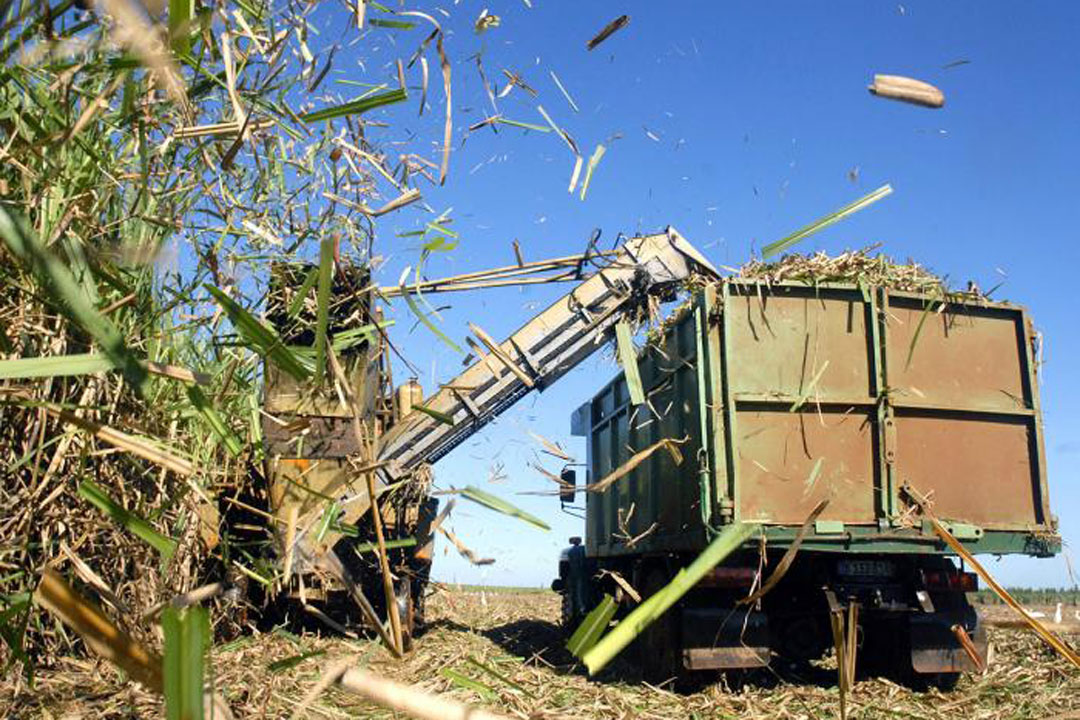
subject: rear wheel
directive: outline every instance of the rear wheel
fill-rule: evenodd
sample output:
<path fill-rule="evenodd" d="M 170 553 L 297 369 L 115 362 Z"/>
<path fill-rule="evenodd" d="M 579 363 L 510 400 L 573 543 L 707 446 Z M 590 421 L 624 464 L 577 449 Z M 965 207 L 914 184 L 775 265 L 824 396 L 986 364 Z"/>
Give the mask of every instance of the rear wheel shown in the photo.
<path fill-rule="evenodd" d="M 677 606 L 669 609 L 642 632 L 636 641 L 639 661 L 643 676 L 648 682 L 656 684 L 680 677 L 685 674 L 681 657 L 681 640 Z M 649 571 L 642 586 L 643 596 L 648 597 L 665 587 L 669 579 L 661 568 L 655 567 Z"/>
<path fill-rule="evenodd" d="M 560 622 L 562 628 L 567 635 L 570 635 L 576 627 L 576 619 L 573 615 L 571 598 L 568 590 L 564 590 L 560 595 L 561 599 Z"/>

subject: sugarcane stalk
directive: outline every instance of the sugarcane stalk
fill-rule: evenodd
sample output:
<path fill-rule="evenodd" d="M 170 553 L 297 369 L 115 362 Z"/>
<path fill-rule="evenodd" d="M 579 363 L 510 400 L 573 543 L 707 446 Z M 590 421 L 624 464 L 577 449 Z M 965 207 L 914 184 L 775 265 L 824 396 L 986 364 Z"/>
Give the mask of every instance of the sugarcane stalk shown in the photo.
<path fill-rule="evenodd" d="M 890 75 L 879 75 L 874 75 L 874 82 L 868 88 L 872 94 L 909 103 L 931 108 L 941 108 L 945 102 L 944 95 L 941 90 L 927 83 L 907 77 Z"/>
<path fill-rule="evenodd" d="M 374 481 L 374 462 L 369 462 L 367 468 L 363 469 L 379 552 L 380 570 L 382 575 L 394 652 L 400 657 L 404 652 L 401 623 L 390 571 L 387 550 L 383 532 L 381 512 L 379 508 Z M 370 461 L 375 440 L 367 437 L 360 419 L 361 411 L 357 404 L 347 377 L 331 348 L 327 347 L 327 353 L 332 371 L 341 387 L 352 414 L 352 427 L 358 444 L 363 450 Z"/>

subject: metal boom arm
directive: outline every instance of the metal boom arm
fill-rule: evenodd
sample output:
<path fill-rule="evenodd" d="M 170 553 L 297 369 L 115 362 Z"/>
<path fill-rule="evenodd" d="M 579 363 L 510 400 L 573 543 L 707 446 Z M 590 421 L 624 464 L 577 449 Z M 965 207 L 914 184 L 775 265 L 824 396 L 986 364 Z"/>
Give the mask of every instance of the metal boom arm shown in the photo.
<path fill-rule="evenodd" d="M 696 272 L 717 276 L 716 270 L 671 227 L 665 233 L 633 238 L 620 247 L 609 263 L 537 315 L 497 347 L 498 351 L 478 359 L 426 401 L 424 406 L 454 419 L 451 426 L 421 412 L 412 412 L 383 436 L 378 455 L 390 477 L 398 477 L 424 463 L 433 463 L 525 396 L 534 387 L 541 391 L 606 343 L 623 311 L 651 295 L 663 294 Z M 516 366 L 512 369 L 496 357 L 501 354 Z"/>

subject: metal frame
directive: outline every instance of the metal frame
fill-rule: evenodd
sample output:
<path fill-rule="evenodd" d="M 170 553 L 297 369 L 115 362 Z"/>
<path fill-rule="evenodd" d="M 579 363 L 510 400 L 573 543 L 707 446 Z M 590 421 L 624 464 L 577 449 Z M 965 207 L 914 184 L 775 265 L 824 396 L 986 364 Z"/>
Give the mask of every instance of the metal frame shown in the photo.
<path fill-rule="evenodd" d="M 822 283 L 820 290 L 861 291 L 869 340 L 871 395 L 876 405 L 877 472 L 881 481 L 877 501 L 878 527 L 849 525 L 841 535 L 811 534 L 804 543 L 807 548 L 829 550 L 870 550 L 883 552 L 944 551 L 944 546 L 934 538 L 923 536 L 921 529 L 911 530 L 896 527 L 901 479 L 897 476 L 890 455 L 891 425 L 895 411 L 917 411 L 977 418 L 1010 417 L 1031 419 L 1033 459 L 1040 522 L 1035 524 L 1002 523 L 987 529 L 981 538 L 964 542 L 974 552 L 1049 555 L 1058 551 L 1061 543 L 1051 523 L 1041 413 L 1029 317 L 1025 309 L 1008 303 L 971 303 L 975 310 L 1007 313 L 1023 332 L 1022 369 L 1030 408 L 985 407 L 974 404 L 959 406 L 895 398 L 889 391 L 888 324 L 886 318 L 891 297 L 926 302 L 928 297 L 916 293 L 892 292 L 882 286 L 869 289 L 842 283 Z M 733 520 L 742 520 L 739 498 L 742 483 L 734 457 L 737 450 L 737 409 L 748 404 L 780 407 L 794 403 L 798 398 L 780 394 L 734 393 L 729 382 L 723 382 L 724 412 L 709 414 L 717 420 L 711 435 L 716 445 L 727 447 L 727 472 L 716 465 L 716 487 L 727 477 L 735 503 Z M 727 369 L 734 352 L 730 341 L 729 312 L 722 312 L 719 321 L 709 327 L 709 343 L 723 348 L 721 366 L 715 373 L 725 380 L 731 377 Z M 723 309 L 731 308 L 733 299 L 755 292 L 755 282 L 723 283 Z M 768 538 L 782 545 L 794 537 L 795 528 L 775 524 L 767 528 Z M 863 398 L 830 396 L 827 405 L 870 409 Z M 761 287 L 763 293 L 779 288 L 805 289 L 814 287 L 798 282 L 783 282 Z"/>
<path fill-rule="evenodd" d="M 688 278 L 695 271 L 717 276 L 714 268 L 671 227 L 665 233 L 633 238 L 620 247 L 614 259 L 520 328 L 499 346 L 502 353 L 520 368 L 527 381 L 495 358 L 480 358 L 425 402 L 425 406 L 453 418 L 451 426 L 417 411 L 393 427 L 381 440 L 379 459 L 387 464 L 382 471 L 394 479 L 423 463 L 435 462 L 535 388 L 543 390 L 608 341 L 623 310 L 650 295 L 661 293 Z"/>

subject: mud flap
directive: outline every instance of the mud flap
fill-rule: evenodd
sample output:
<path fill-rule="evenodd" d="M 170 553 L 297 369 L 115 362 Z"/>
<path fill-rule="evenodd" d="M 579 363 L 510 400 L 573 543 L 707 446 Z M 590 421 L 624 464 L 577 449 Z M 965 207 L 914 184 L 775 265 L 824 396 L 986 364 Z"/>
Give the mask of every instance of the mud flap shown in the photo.
<path fill-rule="evenodd" d="M 971 672 L 980 670 L 964 649 L 952 628 L 955 624 L 963 627 L 970 637 L 978 655 L 985 662 L 988 646 L 986 630 L 973 610 L 968 609 L 963 611 L 944 612 L 911 615 L 910 623 L 911 662 L 915 672 L 924 674 L 935 673 Z"/>
<path fill-rule="evenodd" d="M 712 609 L 688 608 L 681 612 L 682 654 L 683 665 L 689 670 L 709 670 L 763 667 L 769 664 L 771 658 L 767 617 L 764 613 L 739 609 Z"/>

